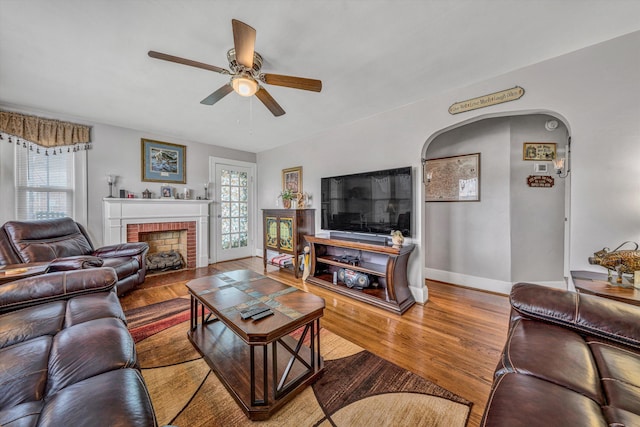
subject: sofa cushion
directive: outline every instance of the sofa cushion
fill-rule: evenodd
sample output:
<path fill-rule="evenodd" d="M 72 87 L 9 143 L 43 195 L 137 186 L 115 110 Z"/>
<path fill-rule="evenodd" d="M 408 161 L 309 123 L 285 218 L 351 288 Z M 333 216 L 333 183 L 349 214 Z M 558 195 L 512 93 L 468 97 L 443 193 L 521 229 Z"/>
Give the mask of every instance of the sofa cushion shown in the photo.
<path fill-rule="evenodd" d="M 108 292 L 104 293 L 100 293 L 83 295 L 69 299 L 65 308 L 65 327 L 69 327 L 81 323 L 96 319 L 110 317 L 116 318 L 126 325 L 126 318 L 123 312 L 117 296 L 115 292 Z"/>
<path fill-rule="evenodd" d="M 599 404 L 585 396 L 553 383 L 532 376 L 514 373 L 509 373 L 500 377 L 495 384 L 487 406 L 483 425 L 488 426 L 496 425 L 514 427 L 585 426 L 591 427 L 608 425 L 604 418 Z"/>
<path fill-rule="evenodd" d="M 57 301 L 38 307 L 28 307 L 21 310 L 11 312 L 0 315 L 0 349 L 4 348 L 32 339 L 43 336 L 52 335 L 63 328 L 65 320 L 65 307 L 66 303 L 63 301 Z"/>
<path fill-rule="evenodd" d="M 12 406 L 42 399 L 44 395 L 44 388 L 47 382 L 48 361 L 52 340 L 49 335 L 37 338 L 15 344 L 6 348 L 0 349 L 0 358 L 2 369 L 0 369 L 0 384 L 3 390 L 12 391 L 0 394 L 0 408 Z"/>
<path fill-rule="evenodd" d="M 554 383 L 582 394 L 604 405 L 605 401 L 600 384 L 600 377 L 589 346 L 580 335 L 568 329 L 531 320 L 521 319 L 513 325 L 502 355 L 502 367 L 498 366 L 496 376 L 511 372 L 515 372 L 535 376 L 541 379 Z"/>
<path fill-rule="evenodd" d="M 59 258 L 81 255 L 89 255 L 94 251 L 92 246 L 73 219 L 69 218 L 59 218 L 61 219 L 24 222 L 18 221 L 9 221 L 3 225 L 14 249 L 20 257 L 23 263 L 49 261 Z"/>
<path fill-rule="evenodd" d="M 48 426 L 52 427 L 67 426 L 81 427 L 86 426 L 156 426 L 155 418 L 146 387 L 139 371 L 132 369 L 123 369 L 106 372 L 69 386 L 55 394 L 46 401 L 41 413 L 38 426 Z"/>
<path fill-rule="evenodd" d="M 629 375 L 629 373 L 640 373 L 640 355 L 618 347 L 606 342 L 592 341 L 590 345 L 599 370 L 603 386 L 609 406 L 616 407 L 624 410 L 637 412 L 639 408 L 640 396 L 640 376 L 636 375 Z"/>
<path fill-rule="evenodd" d="M 111 370 L 126 368 L 137 367 L 137 360 L 133 341 L 126 327 L 120 320 L 112 318 L 104 318 L 90 321 L 67 328 L 55 335 L 49 357 L 49 372 L 46 387 L 46 395 L 51 395 L 70 385 Z"/>

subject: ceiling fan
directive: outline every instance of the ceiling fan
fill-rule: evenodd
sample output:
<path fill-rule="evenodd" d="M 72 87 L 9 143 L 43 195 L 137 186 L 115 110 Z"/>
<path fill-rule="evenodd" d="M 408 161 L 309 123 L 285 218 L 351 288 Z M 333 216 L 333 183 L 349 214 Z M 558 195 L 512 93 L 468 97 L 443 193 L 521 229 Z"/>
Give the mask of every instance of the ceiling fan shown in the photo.
<path fill-rule="evenodd" d="M 262 56 L 254 50 L 256 35 L 256 30 L 250 26 L 236 19 L 232 19 L 232 27 L 234 39 L 234 47 L 227 52 L 227 57 L 231 71 L 215 66 L 175 56 L 153 51 L 147 52 L 150 57 L 195 67 L 231 76 L 230 82 L 221 87 L 200 102 L 208 106 L 214 104 L 233 91 L 242 96 L 248 97 L 254 95 L 269 109 L 274 116 L 280 116 L 286 113 L 282 108 L 259 82 L 298 89 L 320 92 L 322 88 L 322 82 L 318 80 L 284 75 L 262 73 L 261 69 L 263 62 Z"/>

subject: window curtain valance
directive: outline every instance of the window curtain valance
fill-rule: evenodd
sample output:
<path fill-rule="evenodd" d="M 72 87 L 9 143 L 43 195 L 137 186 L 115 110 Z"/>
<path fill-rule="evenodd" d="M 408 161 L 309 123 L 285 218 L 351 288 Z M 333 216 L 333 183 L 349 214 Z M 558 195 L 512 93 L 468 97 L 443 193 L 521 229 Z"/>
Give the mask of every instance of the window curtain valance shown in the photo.
<path fill-rule="evenodd" d="M 2 134 L 8 135 L 9 142 L 13 142 L 12 137 L 16 137 L 16 144 L 20 144 L 19 139 L 23 139 L 22 144 L 26 149 L 28 142 L 31 149 L 31 143 L 47 149 L 46 154 L 50 148 L 55 155 L 56 150 L 63 151 L 60 147 L 67 146 L 67 151 L 71 151 L 72 146 L 74 152 L 83 149 L 89 149 L 91 141 L 90 132 L 91 128 L 88 126 L 22 114 L 13 112 L 9 112 L 0 110 L 0 139 L 4 139 Z"/>

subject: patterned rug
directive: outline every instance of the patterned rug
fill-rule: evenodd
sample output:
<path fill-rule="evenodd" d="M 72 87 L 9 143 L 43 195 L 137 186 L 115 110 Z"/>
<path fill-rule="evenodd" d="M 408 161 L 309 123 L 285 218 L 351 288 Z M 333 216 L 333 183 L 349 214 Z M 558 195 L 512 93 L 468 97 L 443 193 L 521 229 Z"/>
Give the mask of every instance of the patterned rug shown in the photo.
<path fill-rule="evenodd" d="M 321 327 L 321 348 L 325 363 L 325 372 L 317 382 L 306 389 L 266 421 L 254 422 L 250 421 L 187 339 L 189 298 L 178 298 L 126 312 L 130 330 L 135 340 L 143 375 L 149 389 L 159 423 L 182 427 L 211 426 L 241 426 L 258 424 L 266 426 L 448 426 L 465 426 L 470 412 L 471 403 L 436 385 L 371 353 Z"/>

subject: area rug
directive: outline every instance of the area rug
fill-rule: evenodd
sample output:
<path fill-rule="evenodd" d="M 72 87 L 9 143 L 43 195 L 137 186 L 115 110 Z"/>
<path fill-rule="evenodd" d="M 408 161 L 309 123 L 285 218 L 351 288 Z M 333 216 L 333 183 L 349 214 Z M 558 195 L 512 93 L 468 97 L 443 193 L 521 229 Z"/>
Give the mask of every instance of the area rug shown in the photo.
<path fill-rule="evenodd" d="M 428 381 L 373 354 L 321 327 L 321 348 L 325 363 L 325 372 L 317 382 L 306 389 L 266 421 L 253 422 L 248 419 L 216 376 L 187 339 L 189 299 L 178 298 L 126 312 L 130 330 L 135 338 L 142 373 L 149 389 L 159 425 L 172 425 L 181 427 L 210 426 L 245 426 L 257 424 L 267 426 L 448 426 L 466 426 L 471 407 L 470 402 Z"/>

